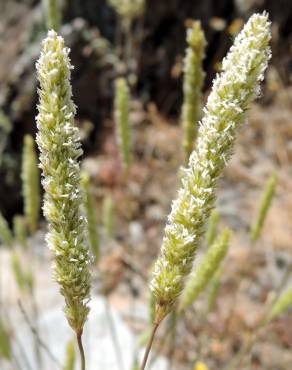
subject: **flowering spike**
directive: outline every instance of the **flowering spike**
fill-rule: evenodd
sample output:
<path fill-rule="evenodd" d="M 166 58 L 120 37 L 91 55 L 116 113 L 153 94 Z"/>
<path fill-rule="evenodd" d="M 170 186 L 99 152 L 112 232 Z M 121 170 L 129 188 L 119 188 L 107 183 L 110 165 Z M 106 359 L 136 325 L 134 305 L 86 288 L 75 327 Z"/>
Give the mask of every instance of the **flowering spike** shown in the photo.
<path fill-rule="evenodd" d="M 208 312 L 211 312 L 213 309 L 215 305 L 218 294 L 218 292 L 221 286 L 221 281 L 223 269 L 220 266 L 215 273 L 214 276 L 211 281 L 210 284 L 211 285 L 208 294 Z"/>
<path fill-rule="evenodd" d="M 87 221 L 87 234 L 88 238 L 89 246 L 97 262 L 100 256 L 99 245 L 99 237 L 97 229 L 97 222 L 95 209 L 93 197 L 91 193 L 90 186 L 90 179 L 87 174 L 83 173 L 82 176 L 81 183 L 83 192 L 84 200 L 84 210 Z"/>
<path fill-rule="evenodd" d="M 203 71 L 202 63 L 205 56 L 205 52 L 206 42 L 203 30 L 199 21 L 194 22 L 192 27 L 187 30 L 187 39 L 188 45 L 184 62 L 184 79 L 183 86 L 184 100 L 182 110 L 182 123 L 184 135 L 183 144 L 185 159 L 185 163 L 187 164 L 192 151 L 197 132 L 197 128 L 201 113 L 202 88 L 205 75 Z"/>
<path fill-rule="evenodd" d="M 46 238 L 48 246 L 54 254 L 54 277 L 61 287 L 61 293 L 65 299 L 65 314 L 70 325 L 77 334 L 81 335 L 89 311 L 88 302 L 90 298 L 90 279 L 89 266 L 90 262 L 89 251 L 84 240 L 84 219 L 81 215 L 80 206 L 82 202 L 82 194 L 80 190 L 80 170 L 78 161 L 82 153 L 78 129 L 74 125 L 75 106 L 72 101 L 72 92 L 70 83 L 71 67 L 69 56 L 69 49 L 65 48 L 63 38 L 57 35 L 56 31 L 49 31 L 47 37 L 43 42 L 41 55 L 36 65 L 40 84 L 37 123 L 38 130 L 37 141 L 40 152 L 40 165 L 43 176 L 42 182 L 45 192 L 45 199 L 43 208 L 44 214 L 49 224 L 49 230 Z"/>
<path fill-rule="evenodd" d="M 227 56 L 222 62 L 222 71 L 216 78 L 205 108 L 205 114 L 199 129 L 196 150 L 191 154 L 188 167 L 185 169 L 177 199 L 173 202 L 172 207 L 165 230 L 165 234 L 161 250 L 161 254 L 156 263 L 150 287 L 155 296 L 157 309 L 156 321 L 161 321 L 172 309 L 183 288 L 185 279 L 192 267 L 195 254 L 206 222 L 214 205 L 217 182 L 232 152 L 237 131 L 245 118 L 245 114 L 250 104 L 260 94 L 260 83 L 264 77 L 264 73 L 271 55 L 269 44 L 271 36 L 268 14 L 254 14 L 237 37 Z"/>
<path fill-rule="evenodd" d="M 272 201 L 277 183 L 277 178 L 275 174 L 272 174 L 269 179 L 266 185 L 260 202 L 260 206 L 256 221 L 252 227 L 251 230 L 251 239 L 253 243 L 257 240 L 261 233 L 266 217 Z"/>
<path fill-rule="evenodd" d="M 183 291 L 180 304 L 180 309 L 184 310 L 194 302 L 198 296 L 205 288 L 211 279 L 214 275 L 220 264 L 226 255 L 228 248 L 230 236 L 230 232 L 227 228 L 215 241 L 212 245 L 208 250 L 199 265 L 190 276 Z"/>
<path fill-rule="evenodd" d="M 123 77 L 116 80 L 115 91 L 115 114 L 116 128 L 117 140 L 123 165 L 125 168 L 129 168 L 131 160 L 131 135 L 129 123 L 129 89 L 126 81 Z"/>
<path fill-rule="evenodd" d="M 22 171 L 21 175 L 22 179 L 22 190 L 24 202 L 24 211 L 26 218 L 27 223 L 29 227 L 30 233 L 32 234 L 36 231 L 38 220 L 40 208 L 40 198 L 39 171 L 37 161 L 37 156 L 35 150 L 34 139 L 29 135 L 24 136 L 24 144 L 22 162 Z"/>

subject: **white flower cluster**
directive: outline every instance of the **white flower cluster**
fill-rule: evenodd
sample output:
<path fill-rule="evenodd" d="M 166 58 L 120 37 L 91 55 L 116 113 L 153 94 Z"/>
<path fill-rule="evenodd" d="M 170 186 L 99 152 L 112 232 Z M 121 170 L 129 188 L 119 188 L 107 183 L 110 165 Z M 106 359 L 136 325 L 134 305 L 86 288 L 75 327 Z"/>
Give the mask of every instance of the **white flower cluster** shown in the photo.
<path fill-rule="evenodd" d="M 172 204 L 172 208 L 165 231 L 161 253 L 155 267 L 151 287 L 161 314 L 165 316 L 169 312 L 183 288 L 185 278 L 191 270 L 196 250 L 206 222 L 214 205 L 215 193 L 218 179 L 232 152 L 235 139 L 236 131 L 243 121 L 245 114 L 251 102 L 260 94 L 260 83 L 264 77 L 264 73 L 271 55 L 269 44 L 270 38 L 270 24 L 267 13 L 253 15 L 235 40 L 234 44 L 223 62 L 222 71 L 215 79 L 212 90 L 204 110 L 204 117 L 200 125 L 196 150 L 191 155 L 188 168 L 184 172 L 181 189 L 179 190 L 178 197 Z"/>
<path fill-rule="evenodd" d="M 89 310 L 88 305 L 90 293 L 90 278 L 88 265 L 90 261 L 88 249 L 84 240 L 84 220 L 80 212 L 80 205 L 82 201 L 82 195 L 80 191 L 80 170 L 78 160 L 82 152 L 80 146 L 79 131 L 74 125 L 75 106 L 72 101 L 72 92 L 70 82 L 70 72 L 72 68 L 69 57 L 69 49 L 65 48 L 63 38 L 57 35 L 55 31 L 49 31 L 47 38 L 43 41 L 41 55 L 36 65 L 40 84 L 37 123 L 38 130 L 37 141 L 40 151 L 40 166 L 42 170 L 43 178 L 42 182 L 45 192 L 45 199 L 43 210 L 49 224 L 49 230 L 46 240 L 54 255 L 54 272 L 56 281 L 61 285 L 61 292 L 66 301 L 65 313 L 69 323 L 76 332 L 81 332 Z"/>

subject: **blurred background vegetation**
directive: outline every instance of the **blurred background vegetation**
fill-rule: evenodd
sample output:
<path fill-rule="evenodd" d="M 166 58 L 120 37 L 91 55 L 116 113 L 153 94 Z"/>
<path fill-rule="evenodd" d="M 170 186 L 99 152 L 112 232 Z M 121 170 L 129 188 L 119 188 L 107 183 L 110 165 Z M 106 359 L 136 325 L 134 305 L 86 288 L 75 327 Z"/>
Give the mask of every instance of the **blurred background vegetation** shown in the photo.
<path fill-rule="evenodd" d="M 129 17 L 121 17 L 111 5 L 116 0 L 59 0 L 62 18 L 60 32 L 71 49 L 74 102 L 77 106 L 76 124 L 80 127 L 84 152 L 82 167 L 87 173 L 83 183 L 92 220 L 97 219 L 97 226 L 90 238 L 97 246 L 94 252 L 98 259 L 93 268 L 93 295 L 101 292 L 124 317 L 138 337 L 148 326 L 149 293 L 146 288 L 150 270 L 160 248 L 166 218 L 178 185 L 178 168 L 183 163 L 182 146 L 181 110 L 183 97 L 183 61 L 187 45 L 186 30 L 194 20 L 200 20 L 207 39 L 206 57 L 203 62 L 206 75 L 203 90 L 203 101 L 207 98 L 214 77 L 235 36 L 252 13 L 265 10 L 269 12 L 272 23 L 272 58 L 263 87 L 263 97 L 253 105 L 248 115 L 249 125 L 244 127 L 239 135 L 235 153 L 220 182 L 216 209 L 201 248 L 204 252 L 223 225 L 233 230 L 228 255 L 206 291 L 178 326 L 176 339 L 170 334 L 176 325 L 171 318 L 159 335 L 155 350 L 185 368 L 201 359 L 212 369 L 222 369 L 232 359 L 241 355 L 241 349 L 252 354 L 252 369 L 271 370 L 290 370 L 292 338 L 291 329 L 292 319 L 289 313 L 268 323 L 263 331 L 258 332 L 272 293 L 291 285 L 292 197 L 292 120 L 292 1 L 286 0 L 146 0 L 144 9 Z M 0 211 L 14 230 L 12 235 L 4 218 L 0 219 L 2 243 L 13 248 L 0 248 L 1 296 L 5 321 L 11 312 L 8 335 L 0 319 L 0 358 L 10 358 L 10 348 L 3 338 L 17 340 L 17 326 L 14 322 L 14 313 L 20 311 L 34 340 L 40 339 L 31 328 L 30 321 L 55 307 L 57 288 L 51 285 L 50 254 L 44 243 L 45 222 L 28 231 L 25 227 L 22 187 L 21 170 L 25 135 L 30 134 L 35 138 L 36 126 L 37 83 L 35 65 L 47 29 L 43 5 L 46 0 L 0 0 Z M 123 170 L 119 156 L 114 124 L 115 81 L 118 77 L 128 77 L 130 99 L 130 123 L 132 139 L 130 170 Z M 262 192 L 268 198 L 270 209 L 258 233 L 254 231 Z M 29 312 L 28 319 L 19 305 L 19 295 Z M 42 347 L 42 355 L 50 351 L 39 344 L 36 348 L 36 360 Z M 257 347 L 252 353 L 253 333 L 257 334 Z M 198 363 L 196 370 L 209 370 L 203 363 Z"/>
<path fill-rule="evenodd" d="M 113 98 L 113 81 L 118 75 L 127 73 L 132 84 L 132 92 L 146 108 L 149 103 L 154 103 L 161 114 L 172 119 L 179 116 L 182 102 L 182 62 L 186 45 L 185 38 L 185 30 L 190 19 L 200 19 L 208 41 L 207 54 L 204 64 L 207 78 L 205 82 L 204 91 L 208 89 L 224 55 L 230 46 L 233 38 L 249 15 L 256 11 L 267 10 L 273 22 L 273 33 L 272 88 L 277 89 L 281 85 L 285 86 L 291 84 L 291 41 L 292 3 L 288 0 L 208 0 L 201 1 L 185 0 L 146 0 L 144 15 L 136 17 L 131 25 L 130 41 L 126 30 L 126 26 L 106 0 L 60 0 L 63 18 L 61 31 L 72 50 L 72 62 L 75 67 L 73 74 L 73 87 L 75 103 L 78 107 L 77 121 L 84 134 L 85 154 L 102 150 L 101 141 L 111 130 L 111 114 Z M 1 156 L 0 209 L 9 219 L 21 209 L 19 169 L 20 163 L 20 155 L 24 134 L 35 133 L 36 97 L 36 81 L 34 64 L 39 53 L 40 41 L 44 36 L 46 29 L 41 1 L 36 0 L 1 0 L 0 5 L 0 125 L 1 135 L 0 150 Z M 263 104 L 267 104 L 273 93 L 265 97 Z M 126 51 L 123 56 L 122 48 Z"/>

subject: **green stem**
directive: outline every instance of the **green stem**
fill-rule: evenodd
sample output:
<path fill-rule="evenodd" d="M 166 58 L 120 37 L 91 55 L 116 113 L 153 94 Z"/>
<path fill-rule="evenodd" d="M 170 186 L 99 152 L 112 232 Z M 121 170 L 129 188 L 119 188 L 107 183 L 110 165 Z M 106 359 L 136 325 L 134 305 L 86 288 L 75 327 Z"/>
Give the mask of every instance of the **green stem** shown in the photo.
<path fill-rule="evenodd" d="M 149 365 L 150 367 L 156 362 L 158 358 L 158 354 L 163 352 L 164 351 L 167 344 L 168 339 L 172 332 L 172 327 L 169 325 L 166 330 L 161 340 L 159 342 L 159 346 L 158 344 L 156 352 L 152 357 Z"/>
<path fill-rule="evenodd" d="M 177 337 L 176 338 L 177 330 L 177 321 L 178 317 L 177 315 L 177 311 L 175 308 L 174 312 L 173 310 L 170 317 L 170 333 L 169 352 L 169 367 L 168 365 L 169 370 L 171 370 L 173 369 L 174 357 L 176 345 L 176 341 Z"/>
<path fill-rule="evenodd" d="M 81 332 L 77 333 L 76 334 L 78 346 L 80 354 L 81 364 L 81 370 L 86 370 L 85 361 L 85 355 L 83 346 L 82 341 L 82 330 Z"/>
<path fill-rule="evenodd" d="M 151 335 L 148 342 L 144 356 L 142 364 L 140 370 L 145 370 L 146 366 L 150 351 L 151 351 L 152 346 L 155 335 L 156 332 L 159 326 L 159 322 L 154 322 L 152 329 Z"/>

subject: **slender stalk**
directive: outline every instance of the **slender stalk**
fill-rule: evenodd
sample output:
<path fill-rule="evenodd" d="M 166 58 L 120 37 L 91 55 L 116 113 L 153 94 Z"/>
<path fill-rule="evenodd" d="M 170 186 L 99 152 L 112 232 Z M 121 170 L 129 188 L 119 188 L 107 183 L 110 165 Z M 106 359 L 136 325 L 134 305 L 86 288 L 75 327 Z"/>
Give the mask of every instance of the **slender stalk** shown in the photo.
<path fill-rule="evenodd" d="M 82 332 L 77 332 L 79 333 L 76 333 L 77 342 L 78 344 L 78 348 L 80 353 L 81 365 L 81 370 L 86 370 L 85 355 L 82 340 Z"/>
<path fill-rule="evenodd" d="M 170 316 L 170 321 L 163 335 L 161 340 L 159 342 L 155 355 L 154 354 L 149 362 L 149 365 L 150 367 L 157 361 L 159 352 L 160 353 L 163 353 L 167 344 L 169 337 L 169 336 L 173 335 L 174 327 L 173 317 L 172 319 Z M 177 311 L 174 312 L 177 314 Z"/>
<path fill-rule="evenodd" d="M 173 368 L 174 362 L 174 358 L 176 346 L 177 338 L 177 320 L 178 318 L 177 314 L 177 310 L 175 310 L 171 313 L 170 332 L 169 352 L 169 370 L 172 370 Z"/>
<path fill-rule="evenodd" d="M 111 312 L 111 308 L 108 301 L 108 299 L 106 296 L 105 305 L 105 311 L 108 322 L 113 343 L 116 355 L 117 364 L 119 365 L 120 369 L 120 370 L 124 370 L 125 369 L 123 359 L 121 348 L 119 343 L 115 324 Z"/>
<path fill-rule="evenodd" d="M 152 346 L 155 335 L 160 323 L 160 322 L 155 321 L 153 324 L 151 335 L 148 342 L 144 356 L 142 364 L 140 370 L 145 370 L 146 366 L 150 351 L 151 351 Z"/>

